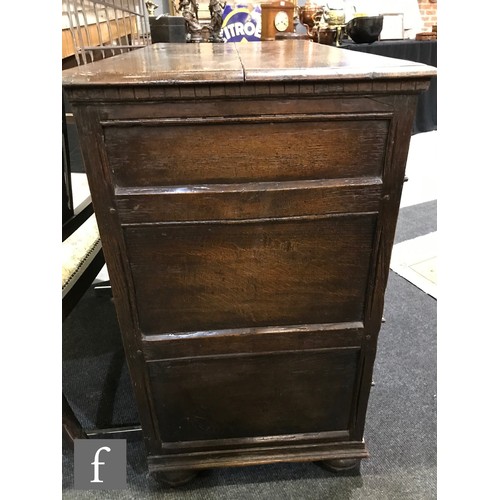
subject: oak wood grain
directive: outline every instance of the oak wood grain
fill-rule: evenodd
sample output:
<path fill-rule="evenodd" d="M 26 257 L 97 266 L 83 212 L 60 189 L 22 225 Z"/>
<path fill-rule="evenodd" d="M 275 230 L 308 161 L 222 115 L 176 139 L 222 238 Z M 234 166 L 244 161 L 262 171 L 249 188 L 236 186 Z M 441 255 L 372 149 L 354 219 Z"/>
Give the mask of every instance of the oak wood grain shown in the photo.
<path fill-rule="evenodd" d="M 328 465 L 351 464 L 368 456 L 364 430 L 393 242 L 417 95 L 426 88 L 436 69 L 414 63 L 337 49 L 304 40 L 242 44 L 159 44 L 63 72 L 63 84 L 73 107 L 130 373 L 142 425 L 150 472 L 186 479 L 197 469 L 287 461 L 326 460 Z"/>

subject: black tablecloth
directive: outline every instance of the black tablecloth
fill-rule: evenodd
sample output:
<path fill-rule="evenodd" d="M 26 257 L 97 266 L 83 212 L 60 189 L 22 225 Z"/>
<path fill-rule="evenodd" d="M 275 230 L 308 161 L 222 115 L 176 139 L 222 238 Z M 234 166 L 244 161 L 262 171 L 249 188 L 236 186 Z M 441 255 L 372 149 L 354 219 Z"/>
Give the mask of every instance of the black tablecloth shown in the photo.
<path fill-rule="evenodd" d="M 422 63 L 432 66 L 437 67 L 437 41 L 395 40 L 389 41 L 378 41 L 371 44 L 356 44 L 350 41 L 344 41 L 342 47 L 346 49 L 364 52 Z M 413 133 L 432 131 L 437 129 L 437 76 L 433 76 L 431 80 L 429 89 L 419 96 L 415 120 L 413 128 Z"/>

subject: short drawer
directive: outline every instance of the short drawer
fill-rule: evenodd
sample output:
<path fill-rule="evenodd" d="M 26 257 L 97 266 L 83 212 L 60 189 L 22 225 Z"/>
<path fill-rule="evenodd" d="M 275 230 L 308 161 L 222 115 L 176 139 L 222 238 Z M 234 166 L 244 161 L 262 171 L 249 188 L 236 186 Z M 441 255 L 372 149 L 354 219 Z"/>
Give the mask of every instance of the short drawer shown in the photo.
<path fill-rule="evenodd" d="M 291 117 L 273 117 L 185 119 L 110 121 L 104 125 L 105 146 L 115 185 L 119 187 L 142 187 L 184 185 L 210 183 L 253 182 L 345 178 L 368 176 L 380 177 L 383 170 L 390 123 L 390 119 L 358 117 L 343 120 L 334 115 L 294 121 Z"/>

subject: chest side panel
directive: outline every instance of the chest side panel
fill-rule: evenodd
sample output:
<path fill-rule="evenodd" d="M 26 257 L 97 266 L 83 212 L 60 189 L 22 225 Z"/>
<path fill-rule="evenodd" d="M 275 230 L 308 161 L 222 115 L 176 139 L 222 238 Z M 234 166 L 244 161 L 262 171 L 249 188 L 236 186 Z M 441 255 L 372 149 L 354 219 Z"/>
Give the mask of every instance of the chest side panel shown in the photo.
<path fill-rule="evenodd" d="M 99 110 L 100 164 L 106 187 L 98 186 L 98 171 L 90 172 L 94 189 L 105 191 L 96 206 L 115 239 L 104 237 L 103 246 L 111 264 L 110 277 L 120 284 L 125 277 L 128 286 L 115 297 L 125 339 L 133 339 L 134 354 L 128 358 L 144 386 L 139 395 L 150 453 L 168 456 L 173 465 L 186 450 L 195 450 L 207 459 L 223 447 L 236 463 L 244 453 L 251 455 L 263 438 L 275 450 L 281 446 L 321 448 L 327 443 L 358 442 L 358 455 L 366 452 L 361 441 L 373 354 L 381 316 L 380 301 L 387 257 L 382 251 L 386 228 L 395 226 L 395 211 L 387 212 L 386 203 L 398 197 L 401 188 L 393 178 L 395 129 L 392 100 L 361 97 L 296 98 L 279 96 L 272 99 L 221 100 L 217 106 L 209 99 L 187 104 L 184 118 L 178 102 L 106 104 Z"/>

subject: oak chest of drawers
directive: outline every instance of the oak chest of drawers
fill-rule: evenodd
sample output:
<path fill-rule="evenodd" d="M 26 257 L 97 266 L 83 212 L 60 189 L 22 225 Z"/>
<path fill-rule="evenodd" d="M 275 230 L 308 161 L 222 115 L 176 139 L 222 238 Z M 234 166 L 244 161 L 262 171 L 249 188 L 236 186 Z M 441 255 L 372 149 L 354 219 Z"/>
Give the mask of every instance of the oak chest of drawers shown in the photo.
<path fill-rule="evenodd" d="M 158 44 L 64 72 L 62 82 L 73 107 L 147 450 L 150 471 L 162 474 L 171 485 L 187 479 L 199 469 L 280 461 L 321 461 L 332 468 L 349 467 L 368 455 L 363 434 L 391 252 L 417 95 L 427 87 L 435 69 L 424 65 L 342 50 L 305 41 L 287 41 L 244 44 Z"/>

